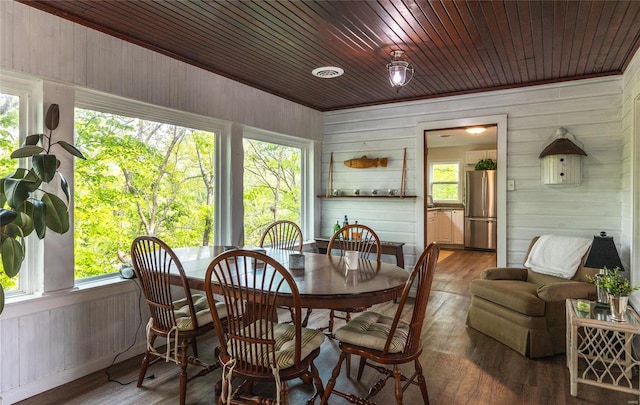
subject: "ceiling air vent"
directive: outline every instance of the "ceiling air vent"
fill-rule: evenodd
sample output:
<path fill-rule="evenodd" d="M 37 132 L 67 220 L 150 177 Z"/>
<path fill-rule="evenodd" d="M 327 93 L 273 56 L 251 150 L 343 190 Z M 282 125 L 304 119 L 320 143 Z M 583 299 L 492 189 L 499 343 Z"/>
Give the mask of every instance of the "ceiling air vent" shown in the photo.
<path fill-rule="evenodd" d="M 320 67 L 313 70 L 312 73 L 314 76 L 327 79 L 334 78 L 341 76 L 345 72 L 342 68 L 330 66 L 326 66 L 324 67 Z"/>

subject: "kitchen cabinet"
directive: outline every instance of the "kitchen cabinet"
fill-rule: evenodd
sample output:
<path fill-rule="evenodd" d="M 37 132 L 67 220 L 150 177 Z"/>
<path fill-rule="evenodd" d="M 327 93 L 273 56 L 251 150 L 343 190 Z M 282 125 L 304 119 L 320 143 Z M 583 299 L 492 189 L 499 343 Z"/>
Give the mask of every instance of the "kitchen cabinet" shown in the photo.
<path fill-rule="evenodd" d="M 464 245 L 464 210 L 438 210 L 435 216 L 435 224 L 431 226 L 435 227 L 435 240 L 440 243 L 445 244 Z M 427 229 L 427 237 L 430 238 L 430 233 Z M 427 227 L 429 227 L 429 219 L 427 219 Z"/>
<path fill-rule="evenodd" d="M 497 152 L 496 148 L 491 150 L 481 150 L 467 151 L 465 155 L 465 161 L 468 166 L 475 166 L 480 160 L 487 159 L 492 159 L 497 162 Z"/>
<path fill-rule="evenodd" d="M 437 211 L 432 210 L 427 212 L 427 221 L 426 228 L 427 232 L 426 237 L 426 243 L 427 247 L 431 242 L 437 241 L 437 228 L 436 224 L 437 218 Z"/>
<path fill-rule="evenodd" d="M 452 241 L 453 244 L 460 244 L 460 245 L 464 244 L 464 210 L 455 210 L 451 212 Z"/>
<path fill-rule="evenodd" d="M 451 213 L 451 211 L 438 211 L 437 216 L 436 222 L 437 232 L 437 242 L 444 243 L 448 244 L 452 243 Z"/>

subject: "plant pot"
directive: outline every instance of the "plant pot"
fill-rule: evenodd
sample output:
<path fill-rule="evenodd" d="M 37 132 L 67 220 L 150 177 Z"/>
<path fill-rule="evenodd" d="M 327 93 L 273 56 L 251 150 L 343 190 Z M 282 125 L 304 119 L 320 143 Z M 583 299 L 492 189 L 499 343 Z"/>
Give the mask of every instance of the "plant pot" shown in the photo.
<path fill-rule="evenodd" d="M 612 320 L 621 322 L 625 322 L 627 320 L 626 315 L 627 308 L 628 302 L 628 296 L 621 296 L 609 295 L 609 300 L 611 312 L 611 316 Z"/>

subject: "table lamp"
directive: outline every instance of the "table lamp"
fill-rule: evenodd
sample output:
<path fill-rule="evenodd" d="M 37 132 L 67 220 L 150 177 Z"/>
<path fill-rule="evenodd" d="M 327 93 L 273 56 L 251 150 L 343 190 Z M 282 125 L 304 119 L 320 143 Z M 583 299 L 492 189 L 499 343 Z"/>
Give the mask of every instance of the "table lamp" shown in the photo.
<path fill-rule="evenodd" d="M 599 236 L 595 235 L 593 239 L 592 245 L 585 263 L 585 267 L 596 268 L 600 268 L 600 273 L 604 273 L 603 268 L 607 267 L 609 270 L 619 266 L 620 271 L 624 271 L 624 268 L 622 264 L 613 240 L 613 237 L 607 236 L 606 232 L 602 231 Z M 597 286 L 597 300 L 598 304 L 604 304 L 608 305 L 609 301 L 607 293 L 601 288 Z"/>

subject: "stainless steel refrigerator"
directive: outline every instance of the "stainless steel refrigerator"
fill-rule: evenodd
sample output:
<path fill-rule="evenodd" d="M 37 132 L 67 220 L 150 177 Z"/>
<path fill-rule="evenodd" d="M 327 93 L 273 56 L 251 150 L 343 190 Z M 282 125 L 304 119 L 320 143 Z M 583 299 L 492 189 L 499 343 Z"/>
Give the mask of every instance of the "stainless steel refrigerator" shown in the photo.
<path fill-rule="evenodd" d="M 470 171 L 466 173 L 465 194 L 465 248 L 489 250 L 495 250 L 497 245 L 497 217 L 496 204 L 497 200 L 496 191 L 496 170 L 484 170 L 482 171 Z"/>

